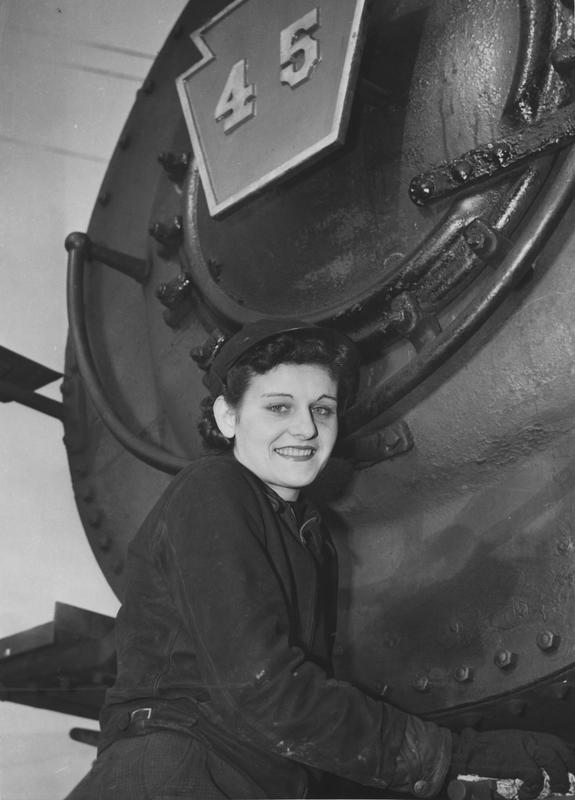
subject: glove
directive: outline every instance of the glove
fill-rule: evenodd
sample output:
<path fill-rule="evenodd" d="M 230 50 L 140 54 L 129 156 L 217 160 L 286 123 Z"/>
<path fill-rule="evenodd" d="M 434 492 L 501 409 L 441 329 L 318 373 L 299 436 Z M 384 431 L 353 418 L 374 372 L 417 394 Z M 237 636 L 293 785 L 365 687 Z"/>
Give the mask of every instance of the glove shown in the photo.
<path fill-rule="evenodd" d="M 523 782 L 518 794 L 519 800 L 530 800 L 537 797 L 543 788 L 544 782 L 543 769 L 548 773 L 551 793 L 568 793 L 570 786 L 569 773 L 575 774 L 575 751 L 561 739 L 550 734 L 513 730 L 505 730 L 486 732 L 478 732 L 467 727 L 459 735 L 453 734 L 453 752 L 449 776 L 453 778 L 460 774 L 470 774 L 488 778 L 520 778 Z"/>

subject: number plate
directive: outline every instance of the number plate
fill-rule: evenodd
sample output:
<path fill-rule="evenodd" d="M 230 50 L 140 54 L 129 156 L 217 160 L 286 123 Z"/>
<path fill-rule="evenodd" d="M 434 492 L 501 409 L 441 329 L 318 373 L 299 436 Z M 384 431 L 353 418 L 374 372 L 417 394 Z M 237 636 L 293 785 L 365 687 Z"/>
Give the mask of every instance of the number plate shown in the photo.
<path fill-rule="evenodd" d="M 360 36 L 365 0 L 237 0 L 190 36 L 201 55 L 200 60 L 175 80 L 210 212 L 214 217 L 271 183 L 285 176 L 343 141 L 360 48 Z"/>

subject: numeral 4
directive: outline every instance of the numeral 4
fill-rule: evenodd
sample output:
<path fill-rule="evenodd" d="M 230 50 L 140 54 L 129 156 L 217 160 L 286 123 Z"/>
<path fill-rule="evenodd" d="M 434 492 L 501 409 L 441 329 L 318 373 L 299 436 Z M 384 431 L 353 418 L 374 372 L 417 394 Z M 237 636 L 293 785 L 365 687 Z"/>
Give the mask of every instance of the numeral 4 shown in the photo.
<path fill-rule="evenodd" d="M 224 130 L 227 134 L 255 115 L 255 101 L 256 95 L 255 84 L 247 84 L 247 59 L 242 59 L 233 65 L 219 100 L 216 106 L 214 114 L 216 122 L 224 121 Z"/>

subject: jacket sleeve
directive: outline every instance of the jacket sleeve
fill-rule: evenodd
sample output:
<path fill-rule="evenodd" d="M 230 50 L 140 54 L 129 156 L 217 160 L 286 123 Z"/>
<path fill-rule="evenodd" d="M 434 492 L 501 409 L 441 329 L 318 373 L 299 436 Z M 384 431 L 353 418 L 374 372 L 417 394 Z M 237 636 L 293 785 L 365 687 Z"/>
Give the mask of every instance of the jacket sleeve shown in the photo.
<path fill-rule="evenodd" d="M 330 679 L 317 664 L 307 659 L 302 649 L 290 641 L 289 612 L 282 589 L 266 551 L 261 519 L 257 512 L 257 503 L 249 503 L 250 485 L 239 477 L 222 481 L 221 469 L 217 481 L 208 469 L 195 477 L 192 486 L 182 487 L 165 509 L 161 539 L 165 576 L 178 611 L 194 643 L 200 671 L 214 707 L 227 726 L 240 737 L 274 753 L 341 776 L 360 783 L 414 793 L 422 797 L 435 795 L 443 785 L 450 761 L 451 737 L 447 730 L 421 720 L 373 698 L 348 683 Z"/>

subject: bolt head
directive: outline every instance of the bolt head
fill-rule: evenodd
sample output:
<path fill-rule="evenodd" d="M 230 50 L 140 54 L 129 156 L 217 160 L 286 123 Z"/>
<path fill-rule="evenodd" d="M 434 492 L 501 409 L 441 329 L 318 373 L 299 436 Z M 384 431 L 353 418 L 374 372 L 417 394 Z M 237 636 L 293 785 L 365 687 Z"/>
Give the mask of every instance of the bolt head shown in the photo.
<path fill-rule="evenodd" d="M 553 685 L 548 689 L 548 693 L 551 698 L 557 700 L 564 700 L 568 695 L 570 691 L 570 685 L 565 681 Z"/>
<path fill-rule="evenodd" d="M 518 699 L 514 699 L 509 702 L 508 707 L 509 712 L 514 716 L 521 716 L 525 712 L 527 705 L 525 701 Z"/>
<path fill-rule="evenodd" d="M 537 645 L 540 649 L 544 651 L 548 651 L 556 648 L 559 642 L 559 638 L 556 634 L 549 630 L 545 630 L 538 633 L 536 640 Z"/>
<path fill-rule="evenodd" d="M 91 509 L 87 515 L 87 522 L 90 527 L 97 528 L 101 525 L 103 517 L 102 512 L 98 509 Z"/>
<path fill-rule="evenodd" d="M 515 654 L 508 650 L 502 648 L 496 652 L 494 658 L 494 662 L 498 667 L 502 669 L 506 669 L 514 665 L 517 658 Z"/>
<path fill-rule="evenodd" d="M 465 183 L 472 176 L 473 172 L 473 168 L 469 161 L 463 159 L 453 164 L 452 171 L 453 176 L 456 181 L 460 183 Z"/>
<path fill-rule="evenodd" d="M 415 680 L 413 685 L 415 689 L 419 692 L 427 692 L 430 687 L 430 681 L 428 677 L 424 675 L 419 675 Z"/>
<path fill-rule="evenodd" d="M 495 149 L 494 154 L 497 161 L 501 166 L 505 165 L 509 159 L 511 155 L 510 149 L 508 145 L 504 143 L 500 143 Z"/>
<path fill-rule="evenodd" d="M 435 185 L 433 179 L 429 176 L 424 177 L 419 177 L 412 180 L 409 191 L 412 201 L 417 204 L 423 204 L 428 199 L 432 197 L 435 191 Z"/>
<path fill-rule="evenodd" d="M 456 681 L 462 683 L 471 681 L 473 676 L 471 667 L 466 666 L 460 666 L 455 670 L 454 675 Z"/>

